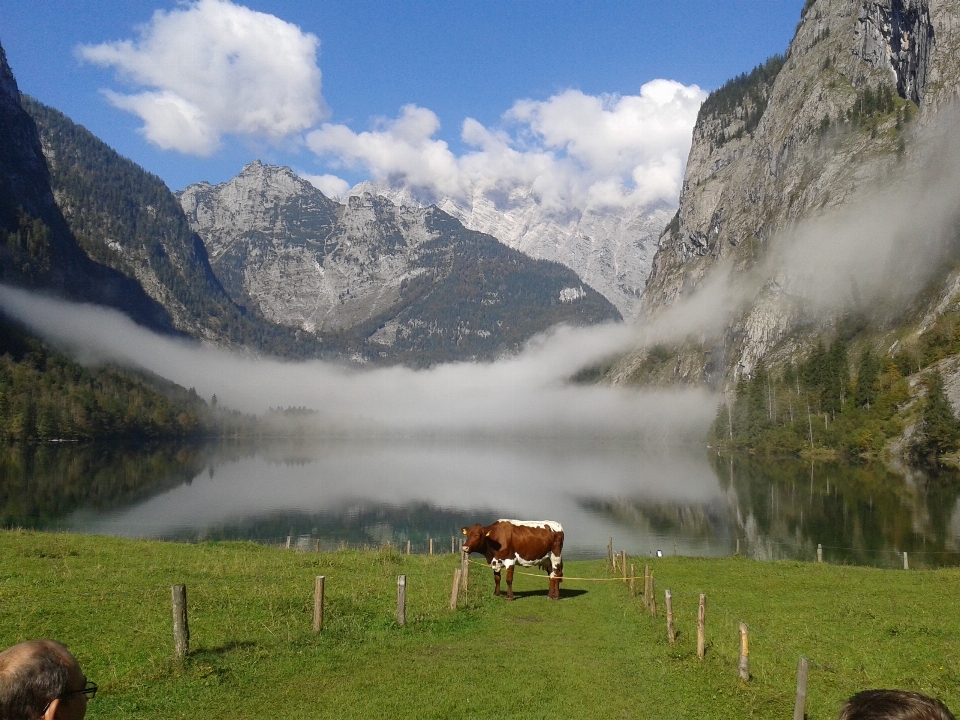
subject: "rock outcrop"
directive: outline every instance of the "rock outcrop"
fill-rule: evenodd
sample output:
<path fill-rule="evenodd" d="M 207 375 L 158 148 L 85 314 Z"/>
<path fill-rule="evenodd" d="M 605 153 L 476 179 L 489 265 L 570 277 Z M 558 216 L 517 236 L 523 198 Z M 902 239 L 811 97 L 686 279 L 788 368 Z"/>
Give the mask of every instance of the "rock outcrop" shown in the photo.
<path fill-rule="evenodd" d="M 491 356 L 518 348 L 528 337 L 558 322 L 581 324 L 619 318 L 615 308 L 566 267 L 528 257 L 499 243 L 495 238 L 468 229 L 440 209 L 395 204 L 387 198 L 366 193 L 350 196 L 345 204 L 336 203 L 288 169 L 253 162 L 234 179 L 218 186 L 198 182 L 179 194 L 182 207 L 209 251 L 213 269 L 233 298 L 256 309 L 275 322 L 317 334 L 328 346 L 357 359 L 428 364 L 435 361 Z"/>

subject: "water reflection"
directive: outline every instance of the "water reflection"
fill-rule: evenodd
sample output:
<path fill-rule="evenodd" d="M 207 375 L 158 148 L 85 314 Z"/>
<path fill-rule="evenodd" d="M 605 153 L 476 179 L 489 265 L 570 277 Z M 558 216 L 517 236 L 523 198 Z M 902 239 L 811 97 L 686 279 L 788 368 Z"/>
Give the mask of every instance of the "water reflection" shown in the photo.
<path fill-rule="evenodd" d="M 886 566 L 902 565 L 902 552 L 908 552 L 912 565 L 960 564 L 960 505 L 960 479 L 955 471 L 924 472 L 904 468 L 898 473 L 880 464 L 805 463 L 798 460 L 721 459 L 713 456 L 710 461 L 725 491 L 736 499 L 737 523 L 747 541 L 747 549 L 754 557 L 815 559 L 817 545 L 821 543 L 826 561 Z"/>
<path fill-rule="evenodd" d="M 602 557 L 609 537 L 630 554 L 668 553 L 724 556 L 737 550 L 756 558 L 814 559 L 819 542 L 828 561 L 897 566 L 908 550 L 911 566 L 960 564 L 960 484 L 955 473 L 894 472 L 880 465 L 857 466 L 718 457 L 696 449 L 642 449 L 630 443 L 594 440 L 575 442 L 338 441 L 138 447 L 47 446 L 0 449 L 0 521 L 3 525 L 170 539 L 244 539 L 281 543 L 289 535 L 293 546 L 379 545 L 387 542 L 425 552 L 432 537 L 436 552 L 450 552 L 450 540 L 462 525 L 501 517 L 554 518 L 564 523 L 572 557 Z"/>

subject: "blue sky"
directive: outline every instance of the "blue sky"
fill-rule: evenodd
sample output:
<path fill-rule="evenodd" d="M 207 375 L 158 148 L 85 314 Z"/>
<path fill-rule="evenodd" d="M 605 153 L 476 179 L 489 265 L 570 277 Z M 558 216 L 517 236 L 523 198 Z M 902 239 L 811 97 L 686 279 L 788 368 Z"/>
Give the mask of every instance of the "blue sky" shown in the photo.
<path fill-rule="evenodd" d="M 360 0 L 304 3 L 284 0 L 200 0 L 200 4 L 133 0 L 0 0 L 0 38 L 22 91 L 58 109 L 177 189 L 197 180 L 226 181 L 252 159 L 287 165 L 304 174 L 326 175 L 330 189 L 373 176 L 415 178 L 439 193 L 457 191 L 449 174 L 492 173 L 492 143 L 511 153 L 511 177 L 538 177 L 547 160 L 590 170 L 592 189 L 601 173 L 612 172 L 627 195 L 642 185 L 650 162 L 664 168 L 661 150 L 684 154 L 684 145 L 665 135 L 655 147 L 631 148 L 632 159 L 621 168 L 599 158 L 623 153 L 619 146 L 583 148 L 591 132 L 590 118 L 608 125 L 635 109 L 642 114 L 652 101 L 618 105 L 616 99 L 637 96 L 642 85 L 657 78 L 709 90 L 788 47 L 803 0 L 690 0 L 615 2 L 405 0 L 391 3 Z M 185 24 L 216 8 L 265 24 L 273 15 L 278 39 L 288 30 L 299 41 L 302 77 L 285 96 L 307 97 L 296 90 L 318 79 L 315 102 L 289 108 L 296 118 L 272 117 L 251 130 L 221 106 L 221 119 L 180 147 L 175 129 L 155 130 L 153 141 L 143 133 L 150 103 L 161 93 L 179 93 L 162 78 L 191 73 L 186 62 L 168 70 L 158 56 L 124 51 L 117 41 L 141 42 L 152 33 L 159 45 L 162 28 L 152 19 L 156 10 Z M 436 155 L 437 163 L 415 167 L 402 151 Z M 251 62 L 281 54 L 274 46 L 251 49 Z M 678 97 L 688 126 L 693 95 Z M 312 37 L 320 42 L 314 53 L 316 77 L 308 74 Z M 267 95 L 281 84 L 258 74 Z M 586 118 L 582 138 L 568 126 L 582 118 Z M 477 121 L 470 133 L 464 128 L 467 118 Z M 224 98 L 222 105 L 241 102 L 235 96 Z M 448 182 L 432 179 L 431 173 L 445 174 Z M 274 72 L 286 72 L 279 60 Z"/>

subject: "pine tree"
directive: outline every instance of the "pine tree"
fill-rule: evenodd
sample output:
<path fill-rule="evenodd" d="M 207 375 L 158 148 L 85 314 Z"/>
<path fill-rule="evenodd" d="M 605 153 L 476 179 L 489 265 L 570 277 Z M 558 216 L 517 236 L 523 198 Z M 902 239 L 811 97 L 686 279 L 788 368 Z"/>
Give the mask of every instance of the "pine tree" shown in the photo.
<path fill-rule="evenodd" d="M 930 376 L 927 384 L 928 388 L 913 448 L 917 458 L 935 462 L 941 455 L 957 449 L 960 438 L 960 423 L 955 416 L 944 389 L 944 381 L 939 371 L 934 371 Z"/>

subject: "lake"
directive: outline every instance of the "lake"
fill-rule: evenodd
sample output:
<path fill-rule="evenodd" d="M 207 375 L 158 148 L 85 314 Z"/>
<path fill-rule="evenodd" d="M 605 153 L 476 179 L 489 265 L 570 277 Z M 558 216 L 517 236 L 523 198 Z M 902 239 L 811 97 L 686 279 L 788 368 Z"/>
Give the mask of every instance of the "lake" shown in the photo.
<path fill-rule="evenodd" d="M 794 460 L 723 459 L 702 447 L 643 448 L 622 438 L 580 440 L 344 440 L 130 446 L 50 445 L 0 448 L 0 522 L 5 526 L 187 541 L 234 539 L 280 544 L 289 536 L 294 548 L 376 546 L 388 543 L 426 553 L 431 537 L 437 552 L 448 552 L 460 526 L 506 518 L 559 520 L 565 527 L 567 555 L 572 558 L 604 557 L 609 537 L 629 554 L 729 555 L 736 551 L 760 559 L 814 559 L 820 543 L 827 561 L 898 567 L 906 550 L 912 567 L 960 564 L 960 483 L 955 473 L 894 472 L 880 465 L 812 464 Z"/>

